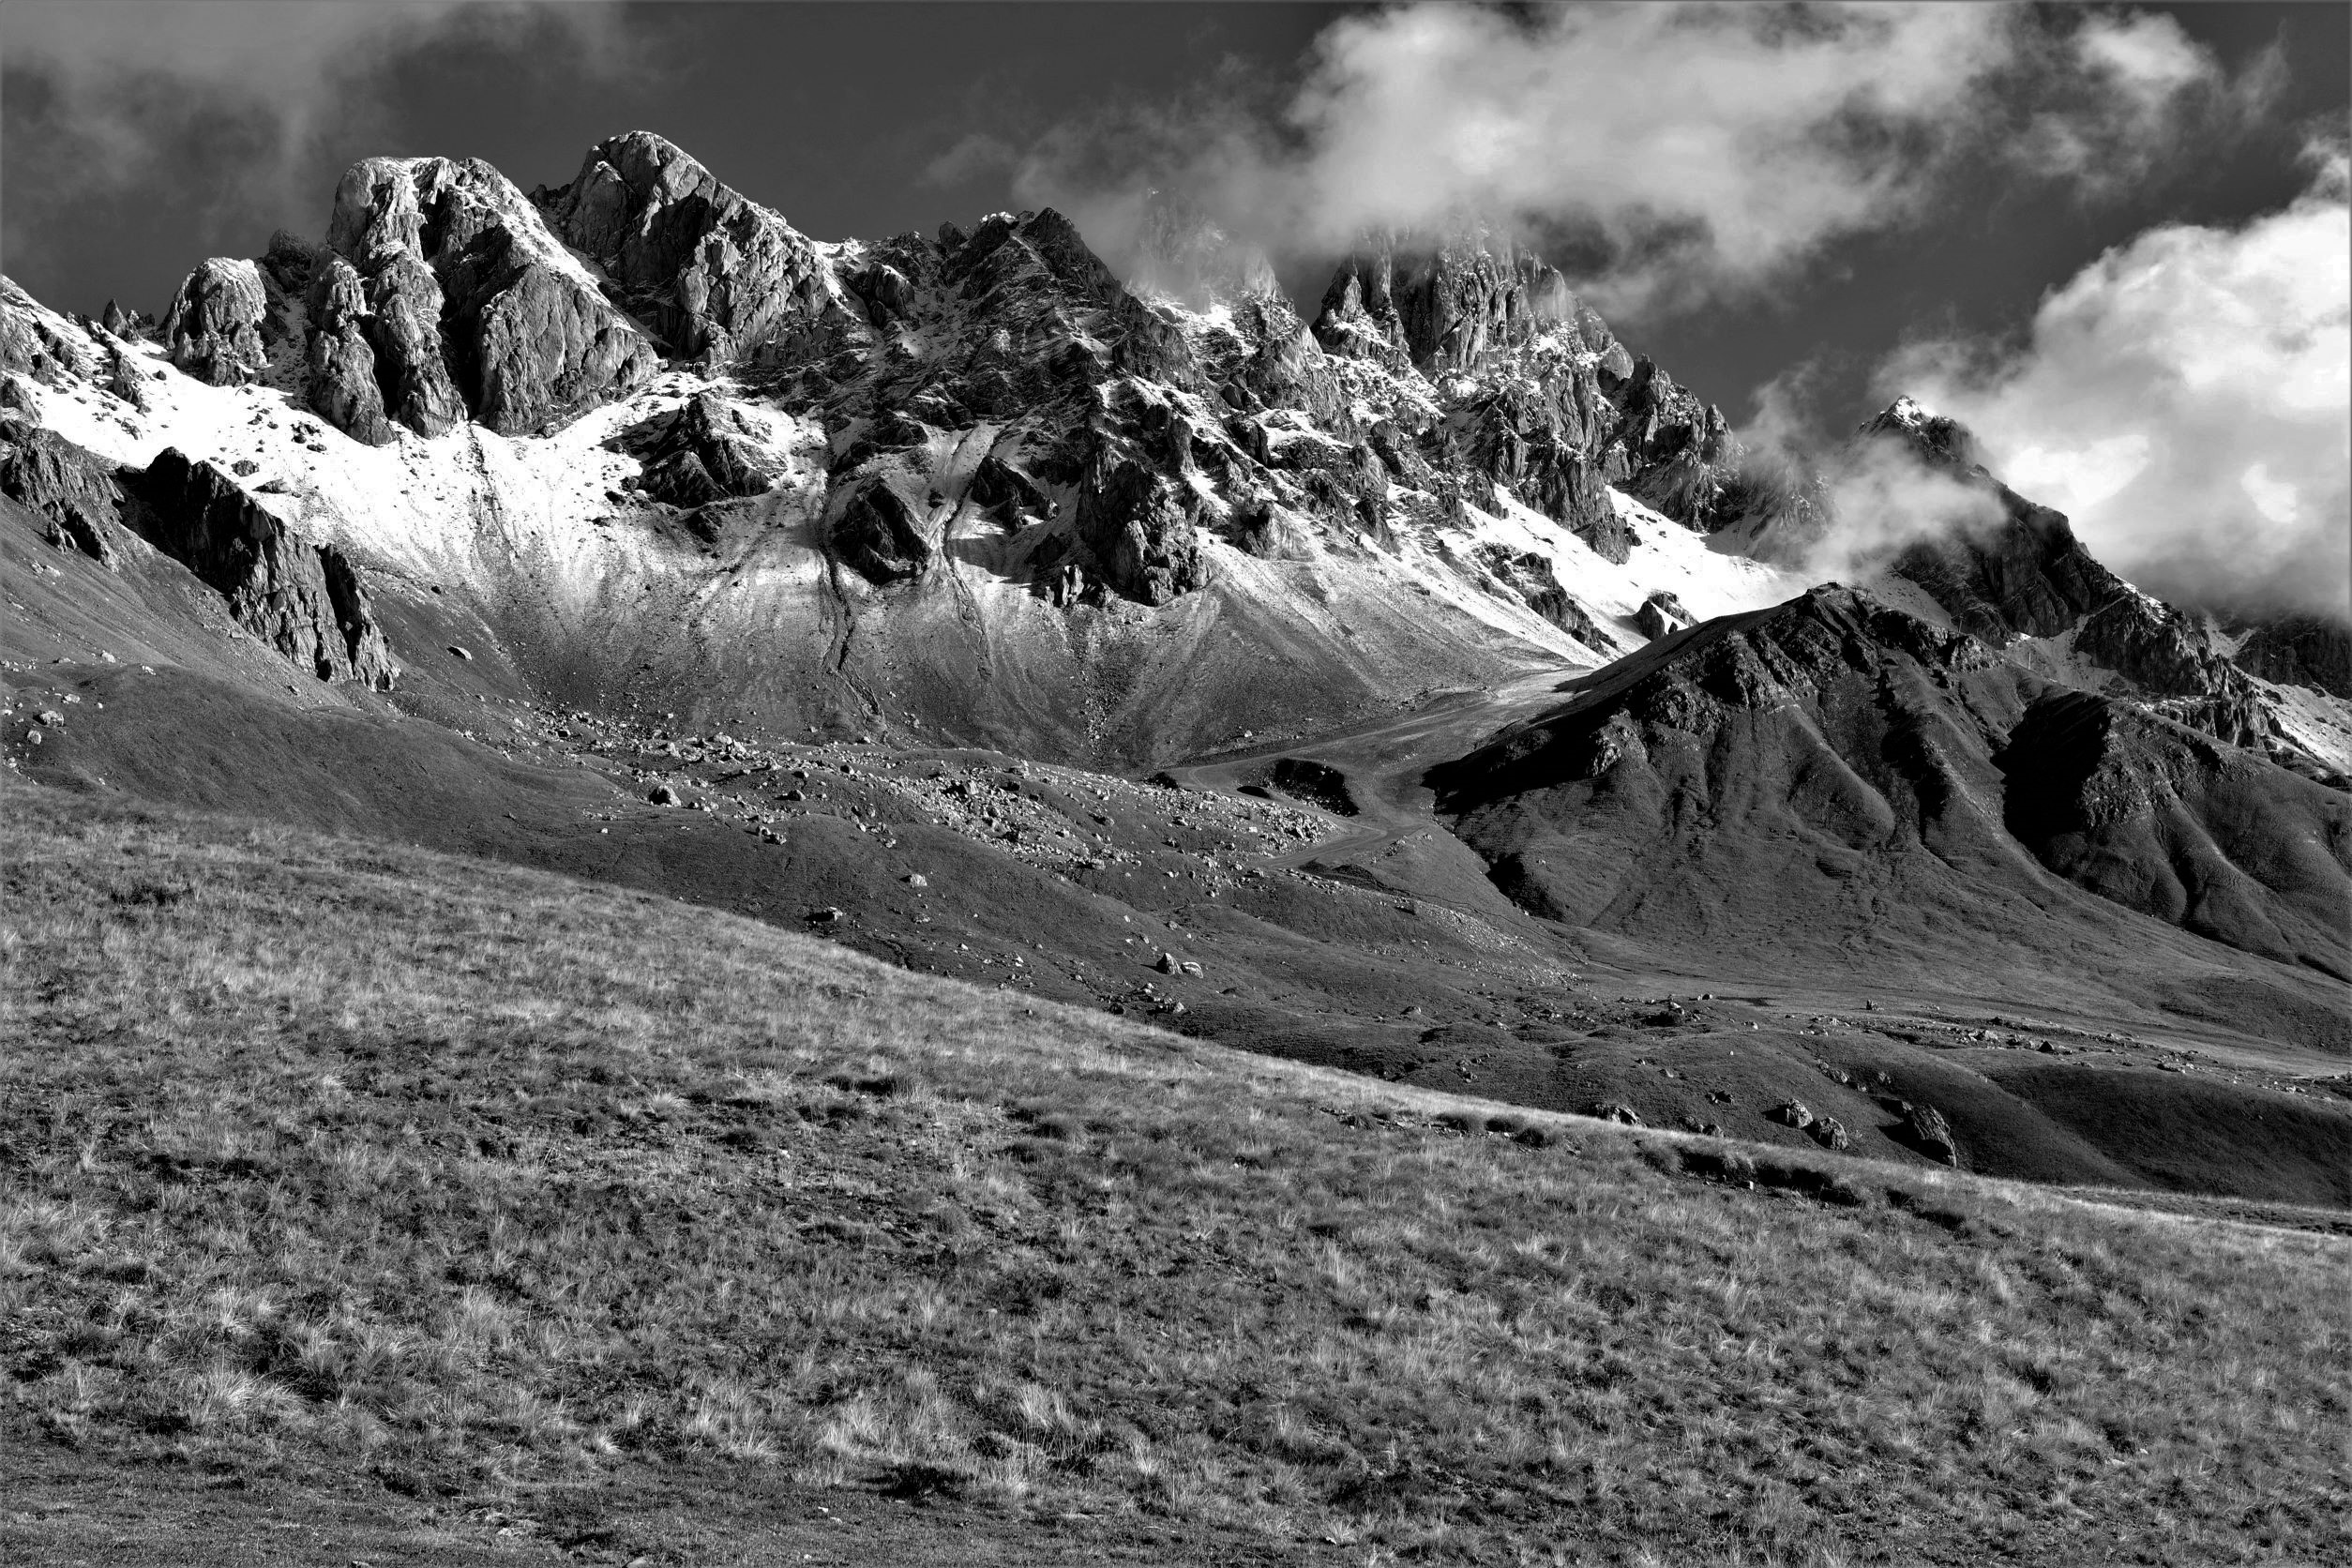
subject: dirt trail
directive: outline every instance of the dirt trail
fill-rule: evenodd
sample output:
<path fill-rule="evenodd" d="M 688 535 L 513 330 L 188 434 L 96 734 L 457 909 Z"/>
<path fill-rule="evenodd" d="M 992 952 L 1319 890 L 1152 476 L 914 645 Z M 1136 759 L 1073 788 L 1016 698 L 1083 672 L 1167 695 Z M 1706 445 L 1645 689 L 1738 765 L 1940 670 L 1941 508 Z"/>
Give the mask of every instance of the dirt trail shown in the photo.
<path fill-rule="evenodd" d="M 1232 793 L 1279 758 L 1298 758 L 1326 764 L 1343 774 L 1360 813 L 1354 817 L 1330 816 L 1334 832 L 1275 861 L 1284 865 L 1367 859 L 1380 855 L 1411 835 L 1439 827 L 1433 813 L 1434 794 L 1422 780 L 1431 765 L 1467 753 L 1501 727 L 1566 701 L 1561 686 L 1591 672 L 1589 667 L 1562 665 L 1528 672 L 1498 686 L 1445 693 L 1408 715 L 1393 716 L 1310 739 L 1271 746 L 1166 770 L 1185 787 Z"/>

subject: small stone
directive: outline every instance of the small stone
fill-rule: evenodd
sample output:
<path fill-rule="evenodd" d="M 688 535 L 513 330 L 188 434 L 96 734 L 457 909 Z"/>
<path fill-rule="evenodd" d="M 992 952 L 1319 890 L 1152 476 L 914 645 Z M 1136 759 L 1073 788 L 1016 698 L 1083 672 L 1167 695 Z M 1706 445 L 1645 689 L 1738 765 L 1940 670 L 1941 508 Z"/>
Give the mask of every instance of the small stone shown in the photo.
<path fill-rule="evenodd" d="M 1179 962 L 1172 954 L 1162 952 L 1153 967 L 1159 972 L 1166 974 L 1173 974 L 1179 972 L 1181 967 Z"/>
<path fill-rule="evenodd" d="M 1192 976 L 1200 976 L 1203 972 L 1202 967 L 1198 961 L 1184 961 L 1180 966 L 1183 972 Z"/>
<path fill-rule="evenodd" d="M 461 661 L 471 661 L 474 656 L 463 646 L 453 644 L 448 645 L 447 651 Z"/>
<path fill-rule="evenodd" d="M 808 918 L 812 923 L 828 925 L 837 923 L 845 918 L 845 912 L 838 908 L 829 906 L 811 912 Z"/>
<path fill-rule="evenodd" d="M 665 807 L 674 807 L 682 804 L 682 798 L 672 786 L 665 783 L 656 785 L 649 791 L 646 798 L 653 804 Z"/>
<path fill-rule="evenodd" d="M 1806 1130 L 1817 1142 L 1832 1150 L 1845 1150 L 1849 1147 L 1850 1138 L 1843 1124 L 1834 1118 L 1824 1116 L 1814 1120 Z"/>
<path fill-rule="evenodd" d="M 36 716 L 40 724 L 53 729 L 64 726 L 65 718 L 61 713 L 53 709 L 45 709 Z"/>
<path fill-rule="evenodd" d="M 1799 1101 L 1789 1100 L 1777 1107 L 1769 1113 L 1770 1119 L 1798 1130 L 1803 1130 L 1811 1126 L 1815 1119 L 1808 1108 Z"/>
<path fill-rule="evenodd" d="M 44 743 L 45 736 L 39 729 L 31 729 L 26 732 L 25 739 L 26 743 L 33 746 L 38 746 Z"/>
<path fill-rule="evenodd" d="M 927 887 L 928 883 L 927 877 L 919 873 L 914 873 L 907 876 L 904 880 L 907 885 L 917 888 Z"/>

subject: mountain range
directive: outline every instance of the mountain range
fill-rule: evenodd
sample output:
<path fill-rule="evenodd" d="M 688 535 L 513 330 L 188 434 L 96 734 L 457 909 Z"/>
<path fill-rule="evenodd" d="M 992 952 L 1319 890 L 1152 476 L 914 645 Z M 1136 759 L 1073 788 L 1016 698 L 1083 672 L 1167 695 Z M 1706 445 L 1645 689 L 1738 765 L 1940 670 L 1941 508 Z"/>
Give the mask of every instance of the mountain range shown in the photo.
<path fill-rule="evenodd" d="M 339 182 L 321 242 L 280 233 L 259 258 L 200 261 L 159 315 L 66 316 L 0 283 L 0 545 L 8 563 L 6 760 L 41 783 L 459 851 L 653 890 L 821 932 L 889 961 L 1131 1015 L 1254 1049 L 1542 1107 L 2041 1179 L 2352 1205 L 2337 1085 L 2352 1048 L 2352 641 L 2327 622 L 2229 623 L 2148 596 L 2092 558 L 2059 514 L 2007 488 L 1964 429 L 1902 399 L 1820 460 L 1745 449 L 1721 412 L 1628 345 L 1539 257 L 1497 233 L 1366 235 L 1307 316 L 1259 256 L 1167 200 L 1116 270 L 1051 209 L 875 241 L 816 242 L 654 134 L 600 142 L 565 186 L 525 192 L 481 160 L 369 158 Z M 1890 465 L 1967 505 L 1827 582 L 1813 568 L 1861 518 L 1836 466 Z"/>

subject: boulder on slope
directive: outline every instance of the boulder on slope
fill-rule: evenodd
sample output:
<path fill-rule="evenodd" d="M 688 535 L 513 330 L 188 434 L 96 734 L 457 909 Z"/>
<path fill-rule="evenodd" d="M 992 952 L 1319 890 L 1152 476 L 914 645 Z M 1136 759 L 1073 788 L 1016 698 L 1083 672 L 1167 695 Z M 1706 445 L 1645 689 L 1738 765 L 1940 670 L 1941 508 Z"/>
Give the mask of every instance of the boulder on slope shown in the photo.
<path fill-rule="evenodd" d="M 837 485 L 827 503 L 826 539 L 837 557 L 879 587 L 921 577 L 938 553 L 914 508 L 884 475 L 867 472 Z"/>

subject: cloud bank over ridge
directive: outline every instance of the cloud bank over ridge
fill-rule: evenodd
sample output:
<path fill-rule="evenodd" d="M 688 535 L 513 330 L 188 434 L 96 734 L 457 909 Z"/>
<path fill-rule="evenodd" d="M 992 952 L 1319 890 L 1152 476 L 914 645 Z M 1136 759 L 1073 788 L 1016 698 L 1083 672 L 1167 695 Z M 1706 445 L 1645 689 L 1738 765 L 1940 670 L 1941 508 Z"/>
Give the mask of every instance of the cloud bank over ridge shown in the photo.
<path fill-rule="evenodd" d="M 1966 423 L 1984 445 L 1990 465 L 2020 491 L 2066 512 L 2092 552 L 2128 578 L 2165 598 L 2225 610 L 2293 610 L 2352 616 L 2352 228 L 2345 148 L 2340 140 L 2313 146 L 2311 188 L 2289 207 L 2233 229 L 2174 224 L 2150 230 L 2103 255 L 2043 298 L 2024 345 L 2007 353 L 1947 339 L 1912 344 L 1886 365 L 1880 380 Z"/>
<path fill-rule="evenodd" d="M 957 168 L 991 157 L 1008 162 L 1024 204 L 1059 204 L 1115 252 L 1145 187 L 1177 189 L 1232 232 L 1281 256 L 1342 250 L 1364 231 L 1442 228 L 1467 219 L 1500 225 L 1537 240 L 1605 309 L 1661 309 L 1760 290 L 1839 238 L 1906 222 L 1935 199 L 1941 173 L 1963 156 L 2004 161 L 2017 175 L 2094 188 L 2156 158 L 2174 136 L 2242 119 L 2277 68 L 2269 55 L 2233 79 L 2168 17 L 2095 13 L 2059 17 L 1994 5 L 1576 6 L 1520 11 L 1425 3 L 1341 18 L 1319 35 L 1303 78 L 1270 108 L 1262 83 L 1214 85 L 1185 103 L 1133 105 L 1113 120 L 1063 126 L 1022 151 L 980 140 L 944 155 Z"/>
<path fill-rule="evenodd" d="M 460 40 L 559 60 L 590 80 L 634 68 L 626 13 L 603 4 L 530 5 L 454 0 L 371 0 L 367 4 L 303 4 L 274 0 L 11 0 L 7 18 L 6 87 L 9 135 L 39 148 L 38 158 L 10 159 L 5 245 L 16 269 L 95 200 L 169 198 L 198 208 L 207 243 L 279 224 L 314 231 L 343 163 L 326 143 L 383 135 L 380 95 L 389 75 L 425 52 Z"/>

